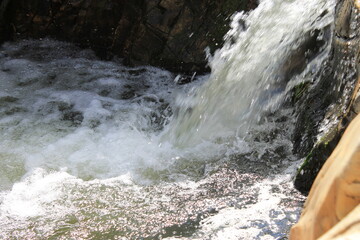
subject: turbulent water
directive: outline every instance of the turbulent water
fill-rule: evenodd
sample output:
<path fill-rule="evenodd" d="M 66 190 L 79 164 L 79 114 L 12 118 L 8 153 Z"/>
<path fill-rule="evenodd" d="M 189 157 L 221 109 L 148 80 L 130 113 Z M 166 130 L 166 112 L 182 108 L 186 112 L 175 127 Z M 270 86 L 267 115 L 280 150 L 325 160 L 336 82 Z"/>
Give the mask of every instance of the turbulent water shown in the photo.
<path fill-rule="evenodd" d="M 332 1 L 262 1 L 258 9 L 247 14 L 241 13 L 234 16 L 232 30 L 226 36 L 225 46 L 210 57 L 210 64 L 212 71 L 210 78 L 202 88 L 192 93 L 192 98 L 180 99 L 179 103 L 182 107 L 176 120 L 171 125 L 171 134 L 175 141 L 181 145 L 186 145 L 200 142 L 206 139 L 220 136 L 225 137 L 236 133 L 241 136 L 252 126 L 258 122 L 263 112 L 273 111 L 279 107 L 288 91 L 299 79 L 295 78 L 290 81 L 291 75 L 301 70 L 302 60 L 310 60 L 311 50 L 307 49 L 311 35 L 321 41 L 325 33 L 316 34 L 317 30 L 326 28 L 332 20 L 332 15 L 328 12 L 333 5 Z M 318 62 L 318 58 L 310 64 L 313 69 Z M 307 56 L 309 59 L 301 59 L 300 54 Z M 190 132 L 196 132 L 196 134 L 187 134 Z"/>
<path fill-rule="evenodd" d="M 317 69 L 328 53 L 329 43 L 325 40 L 326 30 L 332 23 L 334 2 L 321 0 L 262 0 L 258 8 L 248 14 L 234 14 L 232 29 L 227 35 L 224 47 L 209 58 L 212 72 L 209 76 L 198 77 L 191 83 L 179 86 L 175 81 L 180 78 L 169 72 L 153 67 L 128 68 L 121 65 L 119 60 L 99 61 L 90 50 L 82 50 L 70 44 L 47 39 L 22 41 L 4 44 L 0 50 L 0 239 L 277 239 L 286 238 L 289 227 L 296 221 L 304 199 L 292 187 L 291 178 L 298 162 L 292 151 L 290 136 L 293 126 L 293 110 L 287 103 L 290 90 L 297 82 L 313 80 Z M 304 66 L 289 70 L 287 64 L 308 39 L 315 36 L 317 51 L 309 55 Z"/>

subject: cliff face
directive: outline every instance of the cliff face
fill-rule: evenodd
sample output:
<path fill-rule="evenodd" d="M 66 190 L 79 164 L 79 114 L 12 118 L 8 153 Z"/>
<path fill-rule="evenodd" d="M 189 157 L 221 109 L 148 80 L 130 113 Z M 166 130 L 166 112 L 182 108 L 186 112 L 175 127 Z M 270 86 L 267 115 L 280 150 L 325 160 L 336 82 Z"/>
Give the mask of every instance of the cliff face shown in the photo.
<path fill-rule="evenodd" d="M 15 0 L 11 1 L 1 0 L 0 19 L 3 19 L 0 30 L 8 39 L 27 38 L 39 38 L 49 36 L 57 39 L 75 42 L 86 48 L 91 47 L 100 57 L 107 58 L 116 55 L 125 59 L 125 63 L 132 64 L 148 64 L 163 67 L 170 70 L 185 72 L 202 71 L 206 70 L 206 63 L 204 49 L 209 45 L 214 51 L 222 42 L 222 38 L 228 29 L 228 24 L 230 17 L 235 11 L 249 10 L 257 6 L 256 0 L 222 0 L 218 1 L 204 0 L 70 0 Z"/>
<path fill-rule="evenodd" d="M 332 48 L 328 61 L 324 64 L 320 73 L 320 80 L 305 95 L 298 105 L 298 115 L 294 137 L 294 148 L 296 152 L 302 156 L 306 156 L 306 160 L 300 169 L 295 181 L 295 186 L 304 193 L 308 192 L 318 172 L 337 144 L 344 130 L 348 124 L 360 111 L 360 100 L 358 92 L 360 80 L 359 78 L 360 66 L 360 22 L 358 5 L 360 1 L 354 0 L 344 0 L 337 3 Z"/>

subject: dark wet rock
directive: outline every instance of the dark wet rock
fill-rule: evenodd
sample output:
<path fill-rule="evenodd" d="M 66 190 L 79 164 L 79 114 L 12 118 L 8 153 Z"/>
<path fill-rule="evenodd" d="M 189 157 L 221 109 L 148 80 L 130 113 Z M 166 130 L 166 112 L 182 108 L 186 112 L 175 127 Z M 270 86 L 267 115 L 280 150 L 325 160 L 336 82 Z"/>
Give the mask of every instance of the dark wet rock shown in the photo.
<path fill-rule="evenodd" d="M 7 10 L 9 5 L 10 0 L 0 0 L 0 43 L 2 43 L 4 41 L 9 39 L 12 31 L 11 26 L 12 28 L 10 20 L 11 16 L 10 11 Z"/>
<path fill-rule="evenodd" d="M 7 39 L 52 37 L 61 40 L 74 42 L 85 48 L 92 48 L 101 57 L 107 59 L 115 55 L 124 58 L 124 62 L 130 65 L 148 64 L 163 67 L 173 71 L 186 72 L 199 72 L 207 70 L 204 49 L 209 46 L 213 50 L 219 47 L 222 43 L 222 38 L 228 29 L 228 25 L 231 15 L 236 11 L 253 9 L 258 5 L 256 0 L 243 0 L 239 1 L 231 0 L 212 1 L 208 0 L 193 0 L 189 1 L 181 0 L 146 0 L 142 1 L 88 0 L 67 1 L 61 0 L 17 0 L 11 1 L 1 0 L 0 15 L 1 22 L 0 27 L 0 42 Z"/>
<path fill-rule="evenodd" d="M 360 62 L 359 49 L 360 51 L 360 24 L 359 11 L 352 0 L 347 0 L 343 1 L 339 1 L 336 8 L 335 25 L 331 52 L 328 60 L 324 63 L 318 76 L 319 80 L 312 86 L 302 85 L 298 90 L 294 100 L 298 101 L 298 113 L 295 131 L 293 136 L 295 152 L 301 156 L 306 157 L 304 163 L 299 170 L 295 182 L 295 186 L 304 193 L 308 192 L 316 176 L 323 164 L 337 144 L 344 130 L 350 121 L 355 117 L 359 110 L 358 97 Z"/>
<path fill-rule="evenodd" d="M 302 41 L 295 44 L 299 46 L 290 53 L 284 60 L 278 72 L 281 78 L 285 80 L 285 82 L 289 81 L 292 77 L 299 74 L 303 72 L 307 65 L 311 61 L 324 51 L 324 48 L 328 45 L 326 44 L 330 39 L 331 33 L 329 25 L 323 29 L 318 29 L 311 32 L 307 32 L 305 36 L 299 40 Z M 326 12 L 323 13 L 326 15 Z"/>

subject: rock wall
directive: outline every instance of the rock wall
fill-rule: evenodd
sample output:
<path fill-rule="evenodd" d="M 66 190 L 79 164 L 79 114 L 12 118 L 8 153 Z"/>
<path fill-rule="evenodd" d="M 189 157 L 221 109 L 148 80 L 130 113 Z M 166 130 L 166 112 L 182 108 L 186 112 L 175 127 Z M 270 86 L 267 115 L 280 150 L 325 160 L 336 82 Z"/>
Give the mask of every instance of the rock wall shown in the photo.
<path fill-rule="evenodd" d="M 360 69 L 360 14 L 358 6 L 359 0 L 340 0 L 336 7 L 336 12 L 332 48 L 329 59 L 326 62 L 319 73 L 319 80 L 310 87 L 306 93 L 302 94 L 303 98 L 298 103 L 298 113 L 295 132 L 293 137 L 295 152 L 301 156 L 306 157 L 304 163 L 300 168 L 295 181 L 295 186 L 304 193 L 308 192 L 318 172 L 337 144 L 344 130 L 348 124 L 360 111 L 360 100 L 358 92 L 360 81 L 359 75 Z M 308 87 L 312 83 L 303 85 Z"/>
<path fill-rule="evenodd" d="M 8 40 L 11 34 L 11 27 L 9 19 L 10 19 L 10 14 L 7 10 L 7 7 L 10 1 L 11 0 L 0 0 L 0 43 L 1 43 L 6 40 Z"/>
<path fill-rule="evenodd" d="M 300 219 L 298 223 L 291 229 L 290 240 L 313 240 L 317 239 L 321 240 L 338 239 L 360 239 L 360 136 L 360 114 L 350 124 L 338 145 L 324 165 L 317 177 L 312 187 Z"/>
<path fill-rule="evenodd" d="M 127 64 L 147 64 L 163 67 L 173 71 L 190 72 L 206 70 L 206 63 L 204 49 L 208 46 L 214 50 L 222 44 L 222 38 L 227 31 L 230 17 L 235 11 L 249 10 L 257 6 L 257 0 L 221 0 L 217 1 L 207 0 L 11 0 L 0 0 L 3 4 L 5 12 L 0 30 L 0 35 L 5 36 L 9 39 L 28 38 L 40 38 L 48 36 L 58 39 L 77 43 L 83 47 L 94 49 L 98 55 L 106 59 L 116 55 L 122 57 Z"/>

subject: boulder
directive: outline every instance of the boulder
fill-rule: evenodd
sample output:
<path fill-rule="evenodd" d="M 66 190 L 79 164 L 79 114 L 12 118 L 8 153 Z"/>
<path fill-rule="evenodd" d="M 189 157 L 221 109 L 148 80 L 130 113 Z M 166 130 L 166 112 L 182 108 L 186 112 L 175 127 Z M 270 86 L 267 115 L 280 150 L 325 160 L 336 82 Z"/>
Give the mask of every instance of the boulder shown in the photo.
<path fill-rule="evenodd" d="M 312 187 L 298 223 L 292 227 L 290 235 L 290 240 L 343 239 L 339 237 L 346 232 L 350 236 L 360 236 L 360 167 L 360 115 L 358 115 L 351 123 L 346 130 L 338 145 L 326 162 L 317 177 Z"/>

